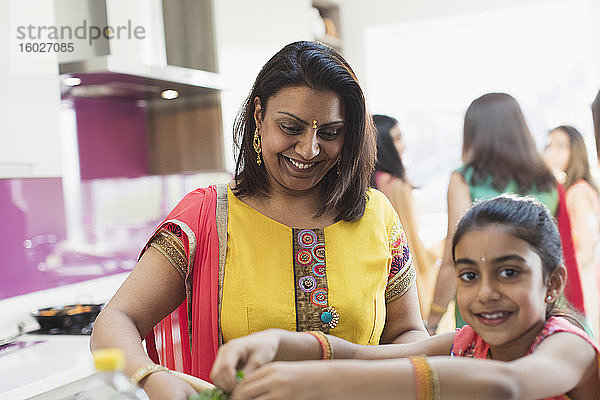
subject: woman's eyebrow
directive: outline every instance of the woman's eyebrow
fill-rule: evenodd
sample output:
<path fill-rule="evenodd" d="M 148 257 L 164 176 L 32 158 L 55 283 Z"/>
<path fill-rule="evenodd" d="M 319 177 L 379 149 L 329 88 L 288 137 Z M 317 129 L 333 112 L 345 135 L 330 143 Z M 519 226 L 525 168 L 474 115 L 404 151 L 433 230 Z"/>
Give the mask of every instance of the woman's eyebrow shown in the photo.
<path fill-rule="evenodd" d="M 283 114 L 291 117 L 301 122 L 306 125 L 309 125 L 309 122 L 305 121 L 297 116 L 291 113 L 284 111 L 278 111 L 279 114 Z M 318 125 L 319 127 L 337 124 L 342 124 L 345 122 L 342 120 L 336 120 L 338 121 L 333 121 L 321 124 L 320 122 Z"/>

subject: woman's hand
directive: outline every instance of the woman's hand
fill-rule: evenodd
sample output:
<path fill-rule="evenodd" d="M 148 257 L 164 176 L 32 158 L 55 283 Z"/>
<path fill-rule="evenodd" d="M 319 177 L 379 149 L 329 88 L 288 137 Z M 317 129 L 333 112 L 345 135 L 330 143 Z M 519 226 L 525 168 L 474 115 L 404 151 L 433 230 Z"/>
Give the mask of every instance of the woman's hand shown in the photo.
<path fill-rule="evenodd" d="M 166 371 L 161 371 L 150 374 L 143 382 L 142 387 L 146 392 L 151 400 L 186 400 L 197 392 L 188 384 L 188 383 Z"/>
<path fill-rule="evenodd" d="M 277 354 L 281 337 L 284 331 L 273 329 L 269 329 L 240 338 L 232 339 L 219 348 L 216 359 L 211 371 L 211 379 L 214 384 L 229 392 L 233 389 L 237 382 L 237 371 L 241 369 L 246 377 L 250 372 L 274 360 Z"/>
<path fill-rule="evenodd" d="M 346 399 L 348 395 L 339 391 L 336 383 L 331 377 L 330 363 L 321 361 L 305 361 L 303 362 L 279 362 L 271 363 L 258 369 L 247 375 L 241 382 L 237 384 L 231 395 L 231 400 L 243 400 L 259 398 L 263 400 L 278 400 L 282 399 L 293 400 L 342 399 Z"/>

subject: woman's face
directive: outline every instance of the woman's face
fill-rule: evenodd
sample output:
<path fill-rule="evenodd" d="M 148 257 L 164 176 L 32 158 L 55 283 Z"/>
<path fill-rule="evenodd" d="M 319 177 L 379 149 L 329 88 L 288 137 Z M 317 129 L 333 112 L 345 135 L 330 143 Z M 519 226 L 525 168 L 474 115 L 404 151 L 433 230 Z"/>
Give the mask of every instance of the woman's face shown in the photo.
<path fill-rule="evenodd" d="M 570 142 L 568 134 L 560 129 L 552 130 L 548 135 L 547 142 L 544 153 L 544 157 L 551 169 L 555 172 L 565 172 L 567 168 L 570 158 Z"/>
<path fill-rule="evenodd" d="M 261 136 L 262 156 L 271 186 L 274 190 L 281 189 L 285 191 L 300 192 L 316 189 L 320 181 L 331 168 L 335 166 L 343 146 L 345 130 L 345 111 L 341 98 L 333 91 L 317 91 L 304 86 L 284 88 L 270 98 L 265 106 L 255 97 L 255 120 Z"/>
<path fill-rule="evenodd" d="M 390 134 L 394 143 L 394 145 L 399 155 L 402 156 L 406 148 L 406 144 L 403 140 L 403 136 L 401 131 L 398 125 L 397 124 L 391 129 L 390 130 Z"/>

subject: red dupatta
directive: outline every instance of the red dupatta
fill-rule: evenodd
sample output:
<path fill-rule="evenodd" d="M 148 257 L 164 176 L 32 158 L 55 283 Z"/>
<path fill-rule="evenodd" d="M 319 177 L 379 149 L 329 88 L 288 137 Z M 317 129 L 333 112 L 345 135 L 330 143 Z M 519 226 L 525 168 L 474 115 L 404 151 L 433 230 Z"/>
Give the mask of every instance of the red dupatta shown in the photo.
<path fill-rule="evenodd" d="M 582 289 L 577 262 L 575 255 L 575 249 L 572 234 L 570 219 L 567 211 L 564 186 L 557 184 L 558 197 L 557 222 L 560 234 L 564 261 L 567 271 L 567 279 L 564 290 L 565 298 L 579 311 L 585 314 L 585 310 L 584 305 Z"/>
<path fill-rule="evenodd" d="M 218 288 L 219 250 L 216 220 L 216 200 L 217 196 L 215 185 L 210 187 L 196 190 L 186 195 L 161 224 L 161 228 L 167 221 L 186 225 L 195 237 L 195 252 L 194 261 L 190 260 L 186 280 L 186 300 L 175 310 L 156 325 L 146 338 L 146 346 L 148 354 L 153 361 L 169 368 L 207 380 L 217 352 L 219 327 L 218 314 Z M 189 258 L 191 249 L 186 246 Z M 183 232 L 190 236 L 190 232 Z M 193 238 L 188 238 L 188 243 Z M 191 321 L 187 318 L 191 315 Z"/>

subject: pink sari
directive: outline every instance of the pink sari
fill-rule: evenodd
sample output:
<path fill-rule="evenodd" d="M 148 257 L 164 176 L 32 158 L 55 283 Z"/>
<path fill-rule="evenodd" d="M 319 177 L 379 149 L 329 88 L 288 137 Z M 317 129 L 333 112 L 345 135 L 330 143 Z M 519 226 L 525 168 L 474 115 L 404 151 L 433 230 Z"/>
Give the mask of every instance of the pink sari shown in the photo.
<path fill-rule="evenodd" d="M 207 380 L 219 346 L 219 324 L 218 317 L 219 247 L 216 220 L 216 205 L 217 193 L 214 185 L 207 188 L 198 189 L 190 193 L 177 205 L 160 225 L 155 234 L 162 229 L 179 230 L 188 258 L 188 269 L 186 279 L 186 300 L 175 310 L 156 325 L 146 338 L 146 346 L 148 354 L 153 361 L 169 368 Z"/>

